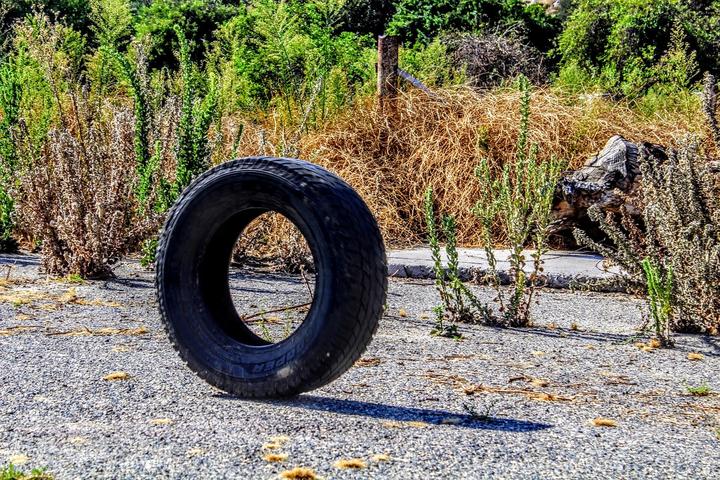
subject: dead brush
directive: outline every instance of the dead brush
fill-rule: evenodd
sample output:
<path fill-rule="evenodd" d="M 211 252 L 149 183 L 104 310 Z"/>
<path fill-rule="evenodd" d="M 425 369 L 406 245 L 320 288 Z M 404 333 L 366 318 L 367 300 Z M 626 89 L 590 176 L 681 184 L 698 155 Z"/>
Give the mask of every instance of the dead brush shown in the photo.
<path fill-rule="evenodd" d="M 312 272 L 314 267 L 312 254 L 308 245 L 301 233 L 292 223 L 278 213 L 272 212 L 260 216 L 247 227 L 240 237 L 233 253 L 233 261 L 242 266 L 260 268 L 287 273 Z"/>
<path fill-rule="evenodd" d="M 403 92 L 397 100 L 395 115 L 384 116 L 369 98 L 360 102 L 322 130 L 307 133 L 300 142 L 300 155 L 333 171 L 350 183 L 366 201 L 378 220 L 387 243 L 398 246 L 421 243 L 424 239 L 425 219 L 421 198 L 427 185 L 433 185 L 436 202 L 444 207 L 444 212 L 456 218 L 458 243 L 468 245 L 480 244 L 471 210 L 481 191 L 474 172 L 479 156 L 491 159 L 490 170 L 497 174 L 515 153 L 521 94 L 516 90 L 503 88 L 481 93 L 468 88 L 437 90 L 438 98 L 430 98 L 422 92 Z M 705 127 L 698 115 L 700 106 L 694 112 L 669 112 L 645 119 L 628 105 L 599 98 L 585 98 L 561 94 L 551 89 L 535 89 L 532 95 L 534 128 L 528 140 L 548 156 L 572 160 L 570 167 L 578 167 L 585 158 L 602 147 L 611 135 L 621 132 L 628 138 L 666 144 L 676 135 L 689 131 L 704 131 Z M 247 124 L 237 154 L 258 154 L 258 128 Z M 496 229 L 495 242 L 505 241 Z"/>
<path fill-rule="evenodd" d="M 135 217 L 134 191 L 133 114 L 127 109 L 106 104 L 94 106 L 81 94 L 72 93 L 67 106 L 69 114 L 64 117 L 63 126 L 51 129 L 39 156 L 22 177 L 20 204 L 23 226 L 42 246 L 43 266 L 48 273 L 56 275 L 78 274 L 84 277 L 104 276 L 111 273 L 110 267 L 146 234 L 151 225 Z"/>

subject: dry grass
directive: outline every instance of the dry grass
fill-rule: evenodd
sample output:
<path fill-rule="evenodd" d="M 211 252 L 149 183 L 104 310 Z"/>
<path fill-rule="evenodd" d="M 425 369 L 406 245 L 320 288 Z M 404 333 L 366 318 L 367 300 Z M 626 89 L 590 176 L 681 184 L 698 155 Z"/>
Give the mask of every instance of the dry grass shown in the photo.
<path fill-rule="evenodd" d="M 397 101 L 396 115 L 390 117 L 380 113 L 371 98 L 365 99 L 321 130 L 305 134 L 298 142 L 300 156 L 335 171 L 359 191 L 378 219 L 387 242 L 392 245 L 407 245 L 422 242 L 425 238 L 421 195 L 429 185 L 433 186 L 437 201 L 445 211 L 458 217 L 458 240 L 464 244 L 477 244 L 476 227 L 470 208 L 478 198 L 478 184 L 474 178 L 474 170 L 481 157 L 492 159 L 495 169 L 513 156 L 519 123 L 519 93 L 511 89 L 498 89 L 482 93 L 465 88 L 442 91 L 436 100 L 420 92 L 405 93 Z M 642 115 L 628 105 L 597 97 L 572 97 L 549 89 L 534 91 L 531 104 L 531 141 L 539 143 L 541 158 L 558 157 L 577 167 L 590 155 L 600 149 L 613 134 L 620 134 L 633 141 L 646 141 L 666 145 L 685 132 L 704 132 L 704 127 L 699 104 L 661 112 L 651 117 Z M 215 161 L 240 156 L 263 154 L 278 155 L 282 150 L 282 132 L 271 118 L 261 124 L 246 123 L 242 135 L 236 143 L 239 118 L 224 118 L 222 146 L 216 150 Z"/>

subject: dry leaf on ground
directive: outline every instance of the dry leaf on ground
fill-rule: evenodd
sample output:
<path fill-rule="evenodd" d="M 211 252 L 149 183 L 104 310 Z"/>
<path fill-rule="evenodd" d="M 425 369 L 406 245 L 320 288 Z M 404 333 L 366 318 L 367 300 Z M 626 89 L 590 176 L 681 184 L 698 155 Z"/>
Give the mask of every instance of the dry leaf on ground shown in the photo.
<path fill-rule="evenodd" d="M 17 455 L 13 455 L 8 458 L 8 462 L 16 466 L 22 465 L 26 464 L 29 460 L 29 457 L 23 454 L 19 454 Z"/>
<path fill-rule="evenodd" d="M 387 454 L 382 453 L 380 454 L 376 454 L 371 457 L 371 460 L 375 462 L 385 462 L 390 461 L 390 456 Z"/>
<path fill-rule="evenodd" d="M 600 417 L 598 417 L 590 421 L 593 426 L 600 427 L 617 427 L 618 425 L 617 421 L 611 419 Z"/>
<path fill-rule="evenodd" d="M 355 362 L 355 366 L 358 367 L 371 367 L 376 366 L 382 363 L 382 360 L 378 358 L 361 358 Z"/>
<path fill-rule="evenodd" d="M 281 472 L 279 475 L 281 478 L 289 480 L 315 480 L 319 478 L 313 470 L 309 468 L 301 467 L 295 467 L 293 469 Z"/>
<path fill-rule="evenodd" d="M 288 456 L 287 454 L 279 453 L 269 453 L 262 456 L 265 461 L 273 463 L 286 461 L 285 460 L 289 457 Z"/>
<path fill-rule="evenodd" d="M 130 375 L 126 372 L 121 371 L 117 371 L 109 374 L 102 378 L 107 381 L 126 380 L 130 378 Z"/>
<path fill-rule="evenodd" d="M 689 355 L 687 356 L 688 360 L 695 361 L 700 361 L 704 359 L 704 355 L 699 353 L 693 352 L 687 354 Z"/>
<path fill-rule="evenodd" d="M 336 468 L 343 469 L 363 469 L 367 467 L 366 462 L 361 459 L 357 458 L 353 458 L 351 459 L 341 459 L 335 462 L 334 465 Z"/>
<path fill-rule="evenodd" d="M 154 425 L 169 425 L 173 423 L 173 420 L 169 418 L 156 418 L 158 419 L 154 419 L 150 420 L 150 423 Z"/>

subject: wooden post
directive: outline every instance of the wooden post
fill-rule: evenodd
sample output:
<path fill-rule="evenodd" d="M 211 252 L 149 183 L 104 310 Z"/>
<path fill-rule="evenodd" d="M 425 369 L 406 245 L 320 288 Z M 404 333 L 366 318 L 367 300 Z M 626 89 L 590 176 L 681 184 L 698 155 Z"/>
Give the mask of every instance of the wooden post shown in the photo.
<path fill-rule="evenodd" d="M 384 109 L 385 105 L 393 100 L 397 94 L 398 82 L 398 38 L 393 36 L 381 35 L 378 39 L 378 55 L 377 72 L 378 82 L 377 86 L 380 105 Z"/>

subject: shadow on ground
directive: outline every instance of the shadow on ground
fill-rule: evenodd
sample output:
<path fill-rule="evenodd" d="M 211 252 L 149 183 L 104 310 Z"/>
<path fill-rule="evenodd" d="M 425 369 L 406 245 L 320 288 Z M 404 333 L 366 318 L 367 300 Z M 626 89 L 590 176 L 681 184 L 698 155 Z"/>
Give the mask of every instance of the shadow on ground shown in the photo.
<path fill-rule="evenodd" d="M 544 430 L 552 427 L 552 425 L 536 422 L 496 417 L 480 417 L 468 414 L 460 414 L 443 410 L 415 408 L 352 400 L 347 400 L 309 395 L 303 395 L 293 399 L 281 400 L 257 401 L 266 405 L 276 405 L 293 408 L 325 412 L 344 415 L 368 417 L 398 422 L 422 422 L 431 424 L 473 429 L 523 433 Z M 219 393 L 214 397 L 235 401 L 242 401 L 237 397 L 224 393 Z"/>

